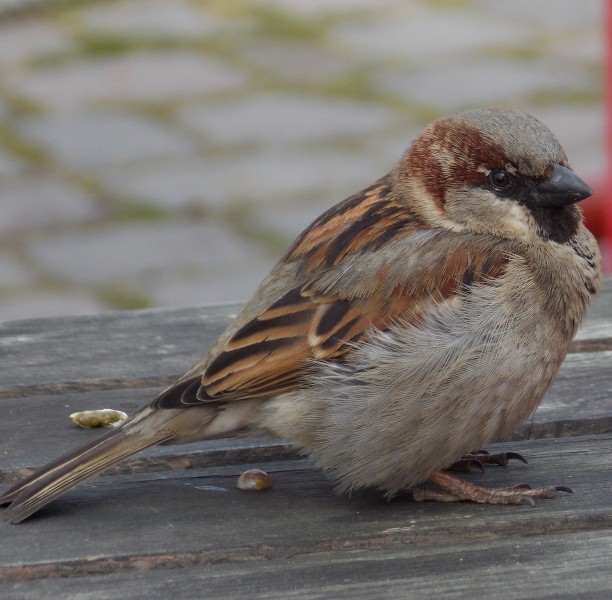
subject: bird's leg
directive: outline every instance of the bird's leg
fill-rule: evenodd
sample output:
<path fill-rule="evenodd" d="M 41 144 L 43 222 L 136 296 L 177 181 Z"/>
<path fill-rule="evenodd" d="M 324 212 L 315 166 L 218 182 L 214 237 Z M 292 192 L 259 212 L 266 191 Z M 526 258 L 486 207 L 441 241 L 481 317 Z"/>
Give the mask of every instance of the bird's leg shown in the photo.
<path fill-rule="evenodd" d="M 442 489 L 428 488 L 414 488 L 413 493 L 414 500 L 418 502 L 430 500 L 446 502 L 459 501 L 468 501 L 485 504 L 527 504 L 534 506 L 533 498 L 552 498 L 560 491 L 571 493 L 572 489 L 562 486 L 555 486 L 539 488 L 532 488 L 525 484 L 502 488 L 486 488 L 478 486 L 442 471 L 436 471 L 427 478 Z"/>
<path fill-rule="evenodd" d="M 521 454 L 514 452 L 508 452 L 491 454 L 484 450 L 478 450 L 465 455 L 459 460 L 448 467 L 449 470 L 462 471 L 471 471 L 473 466 L 484 472 L 484 464 L 493 464 L 503 466 L 507 466 L 509 461 L 513 459 L 527 464 L 528 462 Z"/>

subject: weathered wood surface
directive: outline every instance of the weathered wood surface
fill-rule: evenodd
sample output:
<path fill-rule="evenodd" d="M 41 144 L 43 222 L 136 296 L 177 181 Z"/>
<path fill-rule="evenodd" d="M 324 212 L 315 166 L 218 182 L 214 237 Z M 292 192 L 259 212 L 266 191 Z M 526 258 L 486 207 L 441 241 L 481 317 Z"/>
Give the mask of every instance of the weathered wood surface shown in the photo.
<path fill-rule="evenodd" d="M 609 600 L 610 587 L 600 575 L 609 569 L 611 537 L 609 532 L 582 532 L 572 535 L 570 543 L 565 535 L 552 535 L 497 539 L 495 543 L 451 544 L 433 549 L 414 544 L 387 550 L 337 554 L 324 553 L 306 557 L 198 565 L 164 571 L 164 576 L 152 578 L 149 571 L 124 572 L 67 579 L 48 579 L 17 583 L 6 591 L 6 600 L 77 597 L 81 600 L 115 600 L 119 598 L 166 599 L 170 598 L 284 600 L 291 598 L 354 600 L 430 598 L 459 599 L 499 598 L 522 600 L 528 598 Z"/>
<path fill-rule="evenodd" d="M 515 436 L 497 447 L 522 452 L 530 462 L 467 475 L 473 481 L 491 486 L 517 483 L 570 485 L 576 493 L 537 503 L 536 507 L 485 507 L 466 504 L 416 504 L 407 496 L 388 503 L 372 492 L 337 497 L 322 473 L 280 441 L 226 440 L 150 450 L 109 473 L 74 489 L 20 526 L 0 525 L 0 598 L 168 598 L 268 598 L 499 597 L 612 597 L 612 281 L 608 279 L 604 290 L 539 411 Z M 61 319 L 34 320 L 0 324 L 0 409 L 0 484 L 11 482 L 27 470 L 100 434 L 96 431 L 78 429 L 66 417 L 77 409 L 111 407 L 133 412 L 196 360 L 240 307 L 235 306 L 146 311 Z M 273 474 L 274 487 L 266 493 L 244 493 L 235 488 L 236 475 L 250 466 L 261 466 Z"/>
<path fill-rule="evenodd" d="M 379 584 L 391 591 L 414 581 L 424 595 L 457 586 L 454 597 L 465 597 L 479 589 L 481 576 L 495 572 L 510 588 L 495 597 L 531 597 L 531 585 L 541 589 L 545 575 L 549 597 L 556 597 L 578 583 L 583 591 L 595 591 L 610 584 L 612 549 L 610 485 L 612 478 L 612 435 L 511 443 L 505 447 L 526 453 L 531 465 L 487 469 L 487 474 L 470 474 L 469 479 L 497 486 L 525 480 L 535 485 L 553 482 L 573 486 L 574 493 L 529 507 L 486 507 L 463 504 L 417 504 L 404 497 L 389 503 L 373 493 L 354 494 L 351 498 L 334 496 L 330 485 L 319 472 L 298 461 L 277 462 L 263 466 L 272 472 L 275 484 L 270 491 L 258 494 L 241 492 L 234 487 L 240 465 L 214 469 L 102 477 L 73 491 L 44 510 L 39 517 L 19 526 L 2 525 L 0 553 L 0 596 L 36 597 L 40 579 L 73 578 L 69 585 L 64 580 L 53 583 L 57 591 L 95 598 L 101 586 L 109 597 L 133 597 L 168 597 L 167 580 L 183 580 L 175 597 L 265 597 L 283 597 L 279 589 L 305 590 L 296 597 L 348 597 L 354 586 L 328 596 L 330 584 L 342 589 L 345 578 Z M 574 555 L 582 555 L 576 566 L 563 561 Z M 361 564 L 377 577 L 370 582 Z"/>

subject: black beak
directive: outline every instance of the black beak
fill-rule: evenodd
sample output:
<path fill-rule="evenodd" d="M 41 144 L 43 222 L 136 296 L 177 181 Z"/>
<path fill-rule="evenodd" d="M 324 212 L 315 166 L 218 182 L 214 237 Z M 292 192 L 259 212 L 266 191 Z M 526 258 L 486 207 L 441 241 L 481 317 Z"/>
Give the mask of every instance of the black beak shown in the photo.
<path fill-rule="evenodd" d="M 530 195 L 534 205 L 546 208 L 557 207 L 561 207 L 575 203 L 591 196 L 593 192 L 589 186 L 570 169 L 558 164 L 554 166 L 552 176 L 536 185 L 532 190 Z"/>

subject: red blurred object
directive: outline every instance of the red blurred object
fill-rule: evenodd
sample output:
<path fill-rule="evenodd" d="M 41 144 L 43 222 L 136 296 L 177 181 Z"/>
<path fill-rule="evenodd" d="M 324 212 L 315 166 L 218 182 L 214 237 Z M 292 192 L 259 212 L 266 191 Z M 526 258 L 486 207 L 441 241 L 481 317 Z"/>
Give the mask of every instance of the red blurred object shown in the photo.
<path fill-rule="evenodd" d="M 597 238 L 601 246 L 605 272 L 612 272 L 612 172 L 605 172 L 598 181 L 593 182 L 594 196 L 582 203 L 587 225 Z M 606 162 L 608 166 L 612 165 L 612 0 L 607 0 L 604 7 L 605 15 L 605 79 L 606 115 L 605 131 L 606 143 Z"/>

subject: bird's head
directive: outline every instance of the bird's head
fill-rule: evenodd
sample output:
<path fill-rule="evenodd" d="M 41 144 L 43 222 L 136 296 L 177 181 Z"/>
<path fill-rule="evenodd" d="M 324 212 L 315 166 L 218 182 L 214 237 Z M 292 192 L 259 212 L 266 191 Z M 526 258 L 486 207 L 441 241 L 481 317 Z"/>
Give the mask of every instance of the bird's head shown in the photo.
<path fill-rule="evenodd" d="M 528 241 L 535 238 L 563 242 L 571 238 L 581 222 L 581 214 L 573 204 L 590 196 L 593 192 L 570 168 L 563 148 L 548 128 L 535 118 L 525 112 L 499 108 L 495 109 L 474 109 L 435 121 L 417 138 L 401 159 L 396 172 L 400 194 L 432 225 L 460 231 L 466 230 Z"/>

